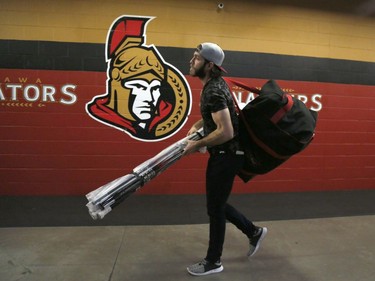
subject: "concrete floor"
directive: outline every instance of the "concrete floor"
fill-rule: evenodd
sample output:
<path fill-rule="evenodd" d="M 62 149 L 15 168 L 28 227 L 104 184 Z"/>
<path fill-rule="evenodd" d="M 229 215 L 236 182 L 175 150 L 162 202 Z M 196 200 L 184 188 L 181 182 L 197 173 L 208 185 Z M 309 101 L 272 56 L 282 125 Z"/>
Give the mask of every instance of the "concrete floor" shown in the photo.
<path fill-rule="evenodd" d="M 246 256 L 248 242 L 241 232 L 228 223 L 222 262 L 225 270 L 221 273 L 202 277 L 191 277 L 186 271 L 186 266 L 199 260 L 204 257 L 207 245 L 208 224 L 148 226 L 35 227 L 16 227 L 0 228 L 0 281 L 7 281 L 84 281 L 112 281 L 139 280 L 146 281 L 189 280 L 200 278 L 204 280 L 263 281 L 275 280 L 280 281 L 368 281 L 375 280 L 375 215 L 361 216 L 257 222 L 258 225 L 268 226 L 269 232 L 258 253 L 249 260 Z"/>

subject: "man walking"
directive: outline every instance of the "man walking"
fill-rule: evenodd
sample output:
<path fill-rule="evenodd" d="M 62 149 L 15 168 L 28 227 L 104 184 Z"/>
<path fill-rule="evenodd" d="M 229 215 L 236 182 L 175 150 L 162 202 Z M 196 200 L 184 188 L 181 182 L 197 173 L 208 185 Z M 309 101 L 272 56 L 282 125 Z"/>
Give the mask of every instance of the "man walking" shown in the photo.
<path fill-rule="evenodd" d="M 232 223 L 249 238 L 250 249 L 248 253 L 249 257 L 254 255 L 258 249 L 261 242 L 267 233 L 267 228 L 256 226 L 241 213 L 227 203 L 233 184 L 235 176 L 244 164 L 244 154 L 240 147 L 238 135 L 239 123 L 230 89 L 222 77 L 222 73 L 226 72 L 222 67 L 225 52 L 215 43 L 202 43 L 196 49 L 190 62 L 190 75 L 199 78 L 203 85 L 200 101 L 200 108 L 202 119 L 196 122 L 189 131 L 188 136 L 203 127 L 205 136 L 202 140 L 194 141 L 189 141 L 184 151 L 184 155 L 190 154 L 206 146 L 210 156 L 207 164 L 206 175 L 206 197 L 207 211 L 209 218 L 209 243 L 206 257 L 201 261 L 188 267 L 187 271 L 193 275 L 204 275 L 221 272 L 223 268 L 221 261 L 225 232 L 226 220 Z"/>

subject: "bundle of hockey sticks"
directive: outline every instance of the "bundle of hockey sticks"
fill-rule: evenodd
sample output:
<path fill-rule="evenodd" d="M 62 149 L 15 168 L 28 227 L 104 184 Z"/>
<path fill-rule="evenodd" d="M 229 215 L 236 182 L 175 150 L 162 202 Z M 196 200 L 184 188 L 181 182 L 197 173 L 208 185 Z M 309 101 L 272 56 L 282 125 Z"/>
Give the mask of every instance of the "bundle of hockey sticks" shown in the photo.
<path fill-rule="evenodd" d="M 202 128 L 195 133 L 186 137 L 162 150 L 161 152 L 152 158 L 144 162 L 133 169 L 132 173 L 125 175 L 110 182 L 87 194 L 88 204 L 86 205 L 90 214 L 93 219 L 101 219 L 115 207 L 140 188 L 145 184 L 160 174 L 182 157 L 183 152 L 188 140 L 198 140 L 204 137 Z"/>

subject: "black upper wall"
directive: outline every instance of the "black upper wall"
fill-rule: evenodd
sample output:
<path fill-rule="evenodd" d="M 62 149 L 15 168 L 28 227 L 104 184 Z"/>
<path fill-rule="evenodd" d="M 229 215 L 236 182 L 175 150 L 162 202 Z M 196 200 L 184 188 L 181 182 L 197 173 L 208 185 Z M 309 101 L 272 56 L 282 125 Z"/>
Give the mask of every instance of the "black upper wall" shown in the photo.
<path fill-rule="evenodd" d="M 237 77 L 301 81 L 327 82 L 349 84 L 375 85 L 375 63 L 337 59 L 316 58 L 310 57 L 235 51 L 227 51 L 224 66 L 228 72 L 228 76 Z M 94 71 L 105 72 L 107 68 L 105 57 L 105 45 L 90 43 L 74 43 L 39 41 L 5 40 L 0 40 L 0 68 L 11 69 L 69 70 L 74 71 Z M 188 75 L 189 64 L 194 48 L 157 47 L 165 61 L 177 67 L 184 75 Z"/>

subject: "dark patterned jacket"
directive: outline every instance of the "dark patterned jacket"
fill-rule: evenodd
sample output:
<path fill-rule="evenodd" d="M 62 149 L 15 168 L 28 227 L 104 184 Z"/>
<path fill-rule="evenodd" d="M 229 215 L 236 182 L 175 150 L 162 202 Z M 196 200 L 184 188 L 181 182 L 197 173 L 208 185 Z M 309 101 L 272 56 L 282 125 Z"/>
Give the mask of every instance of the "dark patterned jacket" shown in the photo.
<path fill-rule="evenodd" d="M 209 152 L 212 154 L 219 153 L 219 151 L 233 152 L 234 153 L 240 149 L 239 144 L 238 136 L 239 126 L 239 120 L 235 108 L 232 96 L 230 90 L 228 86 L 222 77 L 210 79 L 205 85 L 202 91 L 200 99 L 200 109 L 203 120 L 204 127 L 204 131 L 205 135 L 207 135 L 216 129 L 216 125 L 213 120 L 211 114 L 224 109 L 228 107 L 230 114 L 232 123 L 235 137 L 227 142 L 217 146 L 207 147 Z"/>

